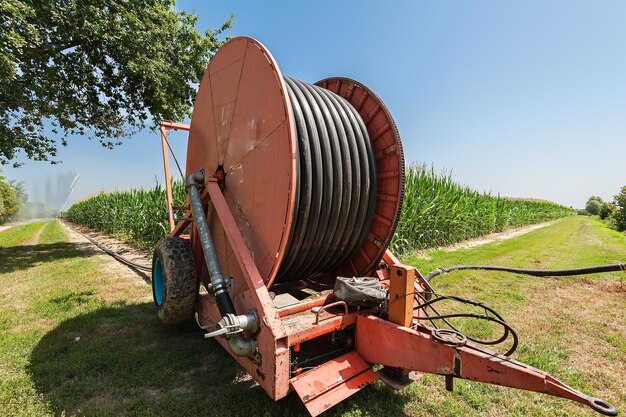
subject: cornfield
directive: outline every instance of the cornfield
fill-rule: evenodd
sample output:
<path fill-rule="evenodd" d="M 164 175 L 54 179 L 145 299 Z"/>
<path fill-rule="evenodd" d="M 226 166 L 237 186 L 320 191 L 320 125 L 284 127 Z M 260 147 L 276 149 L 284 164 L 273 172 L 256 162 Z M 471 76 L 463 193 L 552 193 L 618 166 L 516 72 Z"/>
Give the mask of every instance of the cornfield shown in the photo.
<path fill-rule="evenodd" d="M 412 250 L 446 245 L 519 226 L 544 222 L 572 214 L 573 210 L 554 203 L 543 201 L 505 198 L 475 191 L 455 183 L 449 174 L 438 174 L 422 165 L 413 165 L 407 170 L 402 215 L 390 247 L 394 252 L 402 254 Z M 158 185 L 149 190 L 138 189 L 99 194 L 74 204 L 63 216 L 67 220 L 114 236 L 143 248 L 152 249 L 157 240 L 167 234 L 165 189 Z M 173 185 L 174 205 L 184 205 L 185 195 L 184 186 L 181 180 L 174 180 Z"/>
<path fill-rule="evenodd" d="M 153 249 L 155 244 L 161 237 L 166 236 L 169 230 L 166 216 L 167 210 L 165 189 L 161 185 L 157 185 L 153 188 L 148 190 L 142 189 L 133 189 L 129 191 L 102 192 L 72 205 L 62 216 L 65 220 L 96 230 L 106 233 L 145 249 Z M 185 190 L 182 180 L 172 180 L 172 188 L 175 205 L 184 205 L 185 199 Z"/>
<path fill-rule="evenodd" d="M 392 251 L 402 254 L 414 249 L 422 249 L 447 245 L 515 227 L 543 222 L 574 214 L 572 209 L 550 202 L 539 200 L 514 199 L 478 192 L 455 182 L 448 173 L 436 174 L 433 168 L 428 168 L 424 165 L 411 165 L 406 172 L 405 193 L 402 214 L 391 245 Z"/>

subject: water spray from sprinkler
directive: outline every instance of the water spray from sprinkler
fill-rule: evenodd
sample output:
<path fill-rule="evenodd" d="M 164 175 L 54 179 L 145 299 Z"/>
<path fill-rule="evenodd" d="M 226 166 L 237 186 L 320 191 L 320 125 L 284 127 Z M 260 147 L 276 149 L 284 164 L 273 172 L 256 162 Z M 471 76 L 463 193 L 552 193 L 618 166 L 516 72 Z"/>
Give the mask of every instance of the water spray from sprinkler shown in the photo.
<path fill-rule="evenodd" d="M 81 174 L 79 173 L 77 174 L 76 174 L 71 184 L 70 185 L 70 190 L 65 202 L 61 208 L 61 211 L 65 211 L 64 210 L 74 190 L 74 186 L 76 183 Z"/>

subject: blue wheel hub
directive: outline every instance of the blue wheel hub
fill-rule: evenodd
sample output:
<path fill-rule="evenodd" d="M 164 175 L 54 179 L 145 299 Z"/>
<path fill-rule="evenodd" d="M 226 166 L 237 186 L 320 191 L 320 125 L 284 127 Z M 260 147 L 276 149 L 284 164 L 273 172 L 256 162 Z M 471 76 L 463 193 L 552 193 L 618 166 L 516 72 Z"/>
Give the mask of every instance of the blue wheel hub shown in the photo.
<path fill-rule="evenodd" d="M 159 306 L 162 304 L 164 296 L 164 289 L 163 268 L 160 259 L 156 258 L 154 263 L 152 273 L 152 282 L 153 296 L 156 304 Z"/>

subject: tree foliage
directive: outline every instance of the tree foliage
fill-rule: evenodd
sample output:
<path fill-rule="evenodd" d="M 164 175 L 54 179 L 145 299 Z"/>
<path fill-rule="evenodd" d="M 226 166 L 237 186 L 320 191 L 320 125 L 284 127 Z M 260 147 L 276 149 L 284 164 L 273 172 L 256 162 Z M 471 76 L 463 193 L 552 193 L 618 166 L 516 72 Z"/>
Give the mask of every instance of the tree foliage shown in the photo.
<path fill-rule="evenodd" d="M 617 230 L 622 231 L 626 231 L 626 186 L 623 186 L 618 194 L 614 196 L 614 201 L 615 211 L 612 213 L 611 218 Z"/>
<path fill-rule="evenodd" d="M 604 203 L 602 199 L 600 197 L 596 196 L 591 196 L 587 201 L 585 209 L 592 215 L 598 215 L 602 206 Z"/>
<path fill-rule="evenodd" d="M 615 211 L 615 208 L 612 202 L 604 202 L 599 211 L 599 215 L 600 219 L 605 220 Z"/>
<path fill-rule="evenodd" d="M 6 222 L 18 212 L 20 205 L 20 201 L 17 194 L 15 190 L 11 185 L 1 174 L 0 177 L 0 224 L 4 224 Z"/>
<path fill-rule="evenodd" d="M 0 0 L 0 163 L 7 164 L 21 151 L 30 159 L 55 161 L 58 143 L 66 145 L 68 136 L 79 134 L 98 139 L 104 146 L 110 148 L 135 131 L 162 119 L 183 120 L 189 113 L 198 83 L 211 56 L 222 43 L 219 36 L 232 25 L 230 18 L 221 27 L 201 34 L 195 28 L 197 15 L 173 10 L 175 0 Z"/>
<path fill-rule="evenodd" d="M 9 180 L 9 183 L 14 190 L 19 202 L 19 207 L 18 211 L 10 220 L 16 221 L 23 220 L 31 218 L 31 203 L 28 202 L 29 197 L 27 192 L 23 181 L 13 180 Z"/>

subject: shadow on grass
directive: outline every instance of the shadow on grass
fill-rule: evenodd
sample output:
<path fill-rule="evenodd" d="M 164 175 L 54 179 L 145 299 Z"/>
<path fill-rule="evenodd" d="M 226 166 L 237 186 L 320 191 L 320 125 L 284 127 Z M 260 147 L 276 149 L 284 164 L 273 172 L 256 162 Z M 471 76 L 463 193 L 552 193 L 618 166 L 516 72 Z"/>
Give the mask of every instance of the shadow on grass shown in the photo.
<path fill-rule="evenodd" d="M 87 242 L 81 243 L 59 242 L 57 243 L 4 247 L 0 246 L 0 274 L 13 272 L 27 269 L 31 267 L 53 261 L 75 258 L 82 258 L 105 253 Z M 150 284 L 151 280 L 150 274 L 131 265 L 125 265 L 142 278 L 146 283 Z"/>
<path fill-rule="evenodd" d="M 293 394 L 275 403 L 216 342 L 204 340 L 201 332 L 193 322 L 176 326 L 166 326 L 157 321 L 152 304 L 126 304 L 120 303 L 69 319 L 44 336 L 32 352 L 28 371 L 37 389 L 49 403 L 55 415 L 74 414 L 113 416 L 126 415 L 229 416 L 308 416 L 299 399 Z M 325 415 L 403 415 L 404 396 L 396 395 L 386 387 L 378 384 L 363 390 L 330 411 Z"/>
<path fill-rule="evenodd" d="M 84 243 L 57 242 L 57 243 L 0 247 L 0 274 L 13 272 L 19 270 L 24 270 L 36 265 L 59 260 L 91 256 L 95 254 L 94 250 L 88 244 Z"/>

